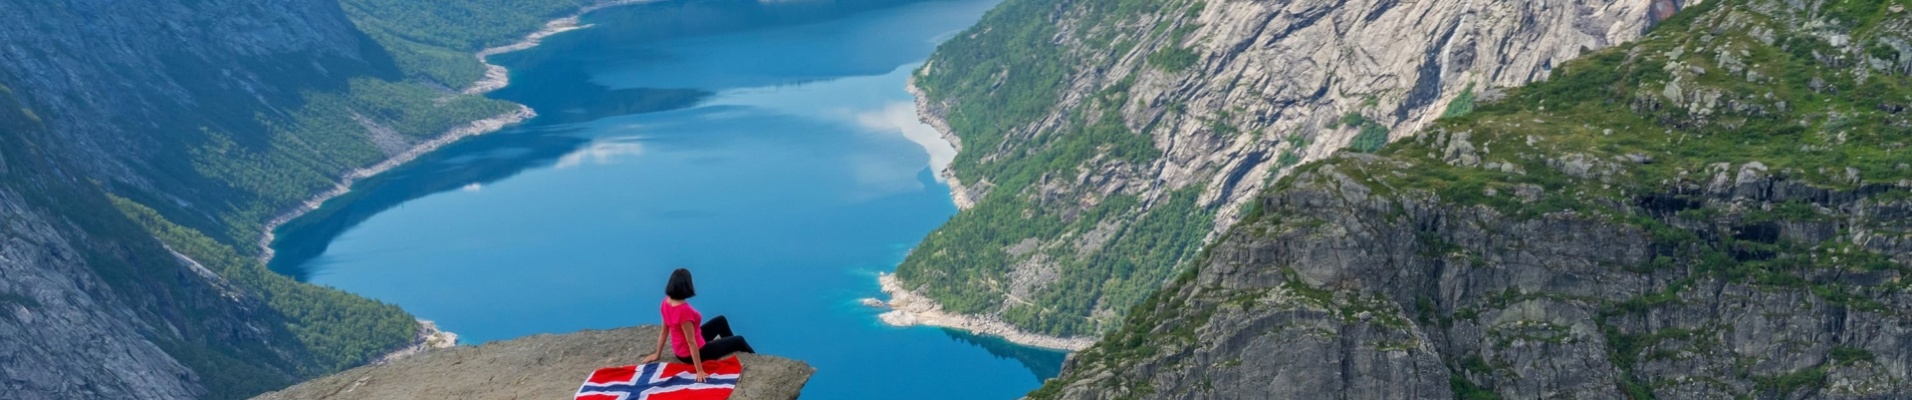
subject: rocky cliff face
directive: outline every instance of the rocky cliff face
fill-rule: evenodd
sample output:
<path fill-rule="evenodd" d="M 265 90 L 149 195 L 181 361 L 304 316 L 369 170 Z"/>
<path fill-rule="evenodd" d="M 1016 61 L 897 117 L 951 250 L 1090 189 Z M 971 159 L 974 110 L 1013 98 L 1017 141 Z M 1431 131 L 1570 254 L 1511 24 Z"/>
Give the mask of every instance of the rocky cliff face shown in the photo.
<path fill-rule="evenodd" d="M 571 397 L 585 378 L 598 368 L 636 363 L 657 337 L 656 326 L 645 326 L 601 331 L 588 331 L 558 335 L 541 335 L 481 345 L 431 351 L 387 364 L 361 367 L 260 396 L 254 400 L 404 400 L 425 398 L 490 399 L 558 399 Z M 745 354 L 739 356 L 745 370 L 731 399 L 742 400 L 795 400 L 815 369 L 801 362 L 769 356 Z"/>
<path fill-rule="evenodd" d="M 1682 14 L 1645 40 L 1563 64 L 1550 82 L 1509 91 L 1505 98 L 1431 125 L 1431 131 L 1373 153 L 1345 152 L 1305 166 L 1258 197 L 1248 216 L 1206 251 L 1194 267 L 1137 309 L 1122 329 L 1069 360 L 1062 375 L 1030 396 L 1045 399 L 1467 398 L 1696 399 L 1705 398 L 1876 399 L 1912 397 L 1912 299 L 1905 277 L 1912 272 L 1912 156 L 1904 153 L 1912 132 L 1908 5 L 1898 2 L 1803 2 L 1748 0 L 1711 2 Z"/>
<path fill-rule="evenodd" d="M 338 293 L 262 277 L 263 270 L 238 256 L 205 258 L 217 244 L 208 240 L 163 242 L 154 238 L 160 226 L 128 218 L 133 208 L 165 215 L 187 227 L 164 224 L 173 234 L 192 227 L 233 243 L 249 243 L 254 238 L 225 228 L 244 225 L 256 229 L 263 215 L 289 205 L 265 195 L 275 184 L 304 197 L 345 170 L 377 157 L 341 157 L 347 143 L 373 148 L 366 128 L 329 131 L 307 116 L 331 94 L 348 92 L 353 84 L 397 75 L 377 44 L 363 39 L 334 2 L 319 0 L 225 1 L 0 1 L 0 116 L 0 287 L 0 392 L 17 399 L 120 398 L 235 398 L 273 389 L 403 343 L 409 328 L 330 324 L 347 319 L 411 322 L 400 310 Z M 322 148 L 296 157 L 302 163 L 276 162 L 275 142 Z M 288 315 L 292 304 L 303 304 L 316 313 Z M 370 123 L 393 122 L 389 115 L 373 115 Z M 383 342 L 359 338 L 388 332 Z"/>
<path fill-rule="evenodd" d="M 1159 285 L 1202 242 L 1231 226 L 1254 194 L 1295 165 L 1350 147 L 1370 148 L 1414 133 L 1454 106 L 1464 108 L 1480 95 L 1546 78 L 1552 68 L 1587 51 L 1630 41 L 1686 2 L 1666 0 L 1574 1 L 1213 0 L 1175 1 L 1078 0 L 1059 3 L 1009 0 L 974 28 L 946 44 L 919 73 L 925 118 L 952 131 L 963 149 L 953 166 L 959 198 L 975 199 L 975 206 L 933 235 L 898 269 L 901 279 L 958 312 L 998 316 L 1025 329 L 1060 335 L 1091 335 L 1114 326 L 1119 314 Z"/>
<path fill-rule="evenodd" d="M 205 333 L 196 321 L 155 321 L 158 307 L 141 307 L 138 301 L 152 299 L 146 293 L 118 294 L 101 280 L 82 254 L 96 245 L 112 245 L 93 241 L 91 235 L 75 230 L 70 222 L 29 201 L 14 189 L 0 190 L 0 218 L 4 218 L 5 245 L 0 248 L 0 334 L 6 338 L 0 345 L 0 390 L 20 399 L 56 399 L 134 394 L 159 398 L 194 398 L 206 393 L 193 371 L 169 356 L 157 341 L 144 338 L 141 332 L 170 333 L 174 327 L 162 323 L 179 322 L 201 334 Z M 173 271 L 157 273 L 155 284 L 178 283 L 177 291 L 210 299 L 221 299 L 216 285 L 195 275 L 174 260 L 164 260 L 174 263 Z M 159 257 L 167 253 L 149 246 L 145 255 Z M 228 311 L 243 313 L 243 308 L 231 303 L 221 305 Z M 9 176 L 20 168 L 9 166 Z"/>

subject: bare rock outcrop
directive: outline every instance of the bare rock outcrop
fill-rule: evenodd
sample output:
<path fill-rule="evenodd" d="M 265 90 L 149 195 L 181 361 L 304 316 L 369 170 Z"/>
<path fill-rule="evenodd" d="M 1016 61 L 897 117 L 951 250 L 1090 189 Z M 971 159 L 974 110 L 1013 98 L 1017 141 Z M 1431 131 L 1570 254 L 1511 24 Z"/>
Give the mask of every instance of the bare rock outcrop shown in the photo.
<path fill-rule="evenodd" d="M 656 325 L 606 330 L 593 330 L 554 335 L 550 334 L 426 352 L 384 364 L 356 368 L 255 397 L 254 400 L 396 400 L 433 398 L 482 400 L 491 399 L 564 399 L 575 393 L 583 379 L 598 368 L 635 363 L 649 348 L 657 336 Z M 791 400 L 796 398 L 815 369 L 802 362 L 755 354 L 744 354 L 740 357 L 745 369 L 737 389 L 731 398 L 735 400 Z"/>
<path fill-rule="evenodd" d="M 1549 81 L 1507 91 L 1505 98 L 1376 152 L 1342 152 L 1305 166 L 1257 196 L 1254 211 L 1100 342 L 1068 359 L 1061 375 L 1029 396 L 1041 400 L 1173 399 L 1912 399 L 1912 257 L 1912 157 L 1905 154 L 1912 117 L 1892 106 L 1912 96 L 1896 67 L 1852 61 L 1883 56 L 1885 44 L 1904 41 L 1912 19 L 1876 2 L 1863 7 L 1779 0 L 1739 0 L 1703 4 L 1638 41 L 1565 63 Z M 1813 88 L 1877 87 L 1877 91 L 1832 98 L 1814 109 L 1777 107 L 1776 103 L 1802 104 Z M 1668 82 L 1748 106 L 1670 95 Z M 1732 69 L 1754 53 L 1765 72 Z M 1747 140 L 1798 137 L 1800 142 Z"/>
<path fill-rule="evenodd" d="M 1084 1 L 1046 7 L 1010 0 L 1001 7 L 1018 11 L 988 18 L 944 47 L 917 76 L 924 119 L 964 141 L 950 180 L 969 211 L 998 217 L 957 218 L 941 232 L 990 232 L 1008 236 L 984 245 L 944 244 L 933 236 L 898 272 L 906 285 L 972 315 L 999 316 L 1024 329 L 1064 336 L 1093 336 L 1114 326 L 1120 315 L 1200 246 L 1237 222 L 1254 195 L 1299 164 L 1351 147 L 1376 146 L 1411 135 L 1453 108 L 1464 109 L 1504 88 L 1546 79 L 1553 68 L 1584 53 L 1633 40 L 1692 0 L 1472 0 L 1440 1 L 1357 0 L 1207 0 L 1150 2 L 1141 6 Z M 1032 117 L 1016 112 L 1016 102 L 1035 95 L 1020 86 L 1052 84 L 1054 103 Z M 969 257 L 1028 239 L 1037 240 L 1034 252 Z M 1197 210 L 1161 215 L 1162 206 L 1177 204 L 1176 196 L 1194 196 Z M 1046 216 L 1078 228 L 1023 232 Z M 1095 134 L 1117 137 L 1058 150 L 1069 138 Z M 1122 134 L 1141 135 L 1148 150 L 1116 143 Z M 1172 227 L 1140 225 L 1151 218 L 1182 219 Z M 1019 33 L 1031 23 L 1054 27 L 1052 32 Z M 1046 44 L 1028 44 L 1021 35 L 1052 37 Z M 1038 304 L 1027 305 L 1007 300 L 1013 292 Z M 1024 75 L 1059 69 L 1065 76 Z M 1042 283 L 1014 278 L 1053 275 Z M 981 307 L 977 298 L 998 299 Z M 1097 235 L 1113 240 L 1082 240 Z"/>

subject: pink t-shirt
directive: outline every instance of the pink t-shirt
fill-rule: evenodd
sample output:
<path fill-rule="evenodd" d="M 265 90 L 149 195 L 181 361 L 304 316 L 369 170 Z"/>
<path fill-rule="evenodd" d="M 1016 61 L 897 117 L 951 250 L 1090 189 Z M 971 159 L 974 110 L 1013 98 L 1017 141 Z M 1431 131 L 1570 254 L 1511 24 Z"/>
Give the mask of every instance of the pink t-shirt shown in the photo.
<path fill-rule="evenodd" d="M 660 311 L 665 329 L 668 332 L 674 354 L 679 357 L 689 357 L 694 349 L 699 349 L 705 344 L 701 330 L 701 313 L 692 307 L 687 302 L 673 307 L 667 298 L 660 305 Z M 689 322 L 694 326 L 693 330 L 695 335 L 696 347 L 689 346 L 690 341 L 685 338 L 682 326 L 683 322 Z"/>

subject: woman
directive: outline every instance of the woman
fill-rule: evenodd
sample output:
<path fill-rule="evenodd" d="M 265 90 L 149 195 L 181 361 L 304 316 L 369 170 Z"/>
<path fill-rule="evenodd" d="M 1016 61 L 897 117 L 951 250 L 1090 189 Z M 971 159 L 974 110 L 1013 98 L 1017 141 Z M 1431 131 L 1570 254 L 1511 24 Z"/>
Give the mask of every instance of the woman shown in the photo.
<path fill-rule="evenodd" d="M 673 271 L 665 288 L 666 299 L 659 305 L 663 323 L 656 349 L 642 361 L 646 364 L 658 361 L 667 339 L 671 345 L 676 361 L 692 364 L 696 371 L 696 381 L 704 382 L 708 376 L 702 365 L 703 360 L 720 359 L 739 352 L 755 353 L 743 337 L 733 335 L 725 317 L 720 315 L 701 325 L 702 315 L 686 301 L 696 295 L 690 273 L 687 269 L 680 268 Z"/>

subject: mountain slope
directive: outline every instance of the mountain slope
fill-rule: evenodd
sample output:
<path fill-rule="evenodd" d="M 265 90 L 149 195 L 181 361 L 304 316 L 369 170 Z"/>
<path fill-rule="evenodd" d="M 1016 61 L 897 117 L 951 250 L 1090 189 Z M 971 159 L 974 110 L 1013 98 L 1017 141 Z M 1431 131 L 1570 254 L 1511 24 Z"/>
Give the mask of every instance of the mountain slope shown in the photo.
<path fill-rule="evenodd" d="M 272 388 L 409 342 L 411 320 L 401 310 L 311 286 L 280 293 L 263 293 L 264 286 L 284 281 L 215 275 L 228 267 L 207 258 L 203 265 L 178 256 L 127 215 L 112 193 L 160 206 L 203 227 L 216 227 L 246 200 L 228 199 L 234 185 L 209 177 L 220 167 L 202 153 L 222 145 L 234 151 L 266 147 L 268 127 L 307 103 L 306 92 L 341 90 L 356 76 L 376 76 L 381 71 L 375 44 L 361 40 L 333 3 L 313 1 L 245 2 L 143 2 L 120 4 L 9 1 L 0 4 L 9 22 L 0 32 L 8 44 L 0 60 L 0 97 L 4 97 L 5 177 L 7 273 L 0 274 L 1 322 L 9 339 L 0 345 L 8 396 L 18 398 L 134 397 L 139 398 L 234 398 Z M 266 295 L 303 296 L 296 306 Z"/>
<path fill-rule="evenodd" d="M 1192 398 L 1632 398 L 1900 398 L 1912 396 L 1912 299 L 1905 276 L 1912 270 L 1912 114 L 1912 19 L 1904 2 L 1727 0 L 1689 9 L 1645 39 L 1562 64 L 1550 81 L 1511 91 L 1374 154 L 1347 152 L 1305 166 L 1258 197 L 1253 213 L 1210 248 L 1193 268 L 1133 311 L 1123 328 L 1069 361 L 1063 374 L 1029 396 L 1041 399 Z"/>
<path fill-rule="evenodd" d="M 1460 99 L 1546 77 L 1550 68 L 1585 51 L 1635 39 L 1658 17 L 1683 5 L 1676 1 L 1627 0 L 1611 2 L 1320 0 L 1273 1 L 1007 0 L 974 27 L 944 44 L 917 75 L 925 118 L 958 139 L 962 149 L 952 166 L 959 204 L 974 204 L 924 241 L 897 270 L 900 280 L 954 312 L 995 317 L 1026 330 L 1060 336 L 1093 336 L 1116 326 L 1120 313 L 1147 296 L 1203 243 L 1239 219 L 1239 210 L 1265 185 L 1297 164 L 1351 146 L 1370 148 L 1412 133 Z"/>
<path fill-rule="evenodd" d="M 8 398 L 241 398 L 363 362 L 413 342 L 417 323 L 399 308 L 272 274 L 258 260 L 258 241 L 266 221 L 337 185 L 341 175 L 386 159 L 476 120 L 519 112 L 520 106 L 452 91 L 359 30 L 339 3 L 330 0 L 89 2 L 0 0 L 0 91 L 0 244 L 0 359 L 0 387 Z M 516 37 L 540 26 L 491 25 L 444 34 L 482 45 Z M 563 13 L 576 3 L 553 0 L 524 12 Z M 469 48 L 439 47 L 436 52 L 462 52 L 465 69 L 480 69 Z M 431 32 L 433 27 L 374 21 L 381 28 Z M 513 13 L 501 20 L 520 21 L 540 16 Z M 395 1 L 357 0 L 356 7 Z"/>

